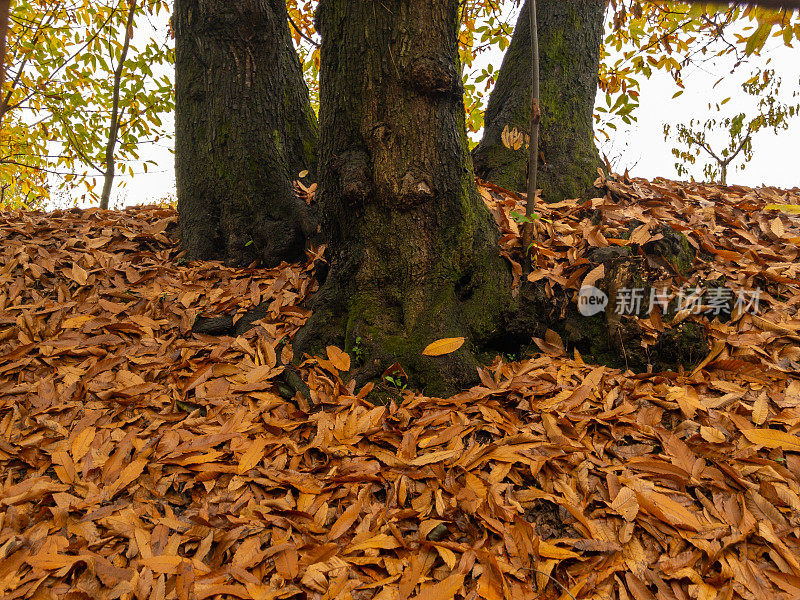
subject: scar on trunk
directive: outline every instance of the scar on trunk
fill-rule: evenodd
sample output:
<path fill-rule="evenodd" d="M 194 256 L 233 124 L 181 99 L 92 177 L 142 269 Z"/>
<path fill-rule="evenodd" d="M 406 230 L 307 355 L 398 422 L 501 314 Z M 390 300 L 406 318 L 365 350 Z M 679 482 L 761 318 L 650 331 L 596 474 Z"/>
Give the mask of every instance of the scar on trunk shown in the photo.
<path fill-rule="evenodd" d="M 372 194 L 374 190 L 370 173 L 370 160 L 368 154 L 362 150 L 351 150 L 343 153 L 338 157 L 335 166 L 338 172 L 342 196 L 345 200 L 352 202 L 358 202 L 366 200 Z"/>

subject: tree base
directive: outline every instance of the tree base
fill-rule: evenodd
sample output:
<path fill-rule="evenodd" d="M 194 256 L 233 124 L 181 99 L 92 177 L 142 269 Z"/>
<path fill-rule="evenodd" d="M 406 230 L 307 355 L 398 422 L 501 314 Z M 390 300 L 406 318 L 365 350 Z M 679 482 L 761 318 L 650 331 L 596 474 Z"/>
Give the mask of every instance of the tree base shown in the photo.
<path fill-rule="evenodd" d="M 327 345 L 337 345 L 350 354 L 354 367 L 348 375 L 360 384 L 372 381 L 385 384 L 387 374 L 392 378 L 393 370 L 400 371 L 410 384 L 430 395 L 448 395 L 478 382 L 479 358 L 486 348 L 504 337 L 504 321 L 512 309 L 509 271 L 497 255 L 499 269 L 485 278 L 472 273 L 452 282 L 440 277 L 426 283 L 419 281 L 390 284 L 387 280 L 376 289 L 361 289 L 347 282 L 361 278 L 357 275 L 344 275 L 333 270 L 326 283 L 311 301 L 312 317 L 296 337 L 294 347 L 296 361 L 304 355 L 324 355 Z M 433 357 L 423 355 L 423 349 L 438 339 L 464 337 L 467 342 L 454 353 Z"/>

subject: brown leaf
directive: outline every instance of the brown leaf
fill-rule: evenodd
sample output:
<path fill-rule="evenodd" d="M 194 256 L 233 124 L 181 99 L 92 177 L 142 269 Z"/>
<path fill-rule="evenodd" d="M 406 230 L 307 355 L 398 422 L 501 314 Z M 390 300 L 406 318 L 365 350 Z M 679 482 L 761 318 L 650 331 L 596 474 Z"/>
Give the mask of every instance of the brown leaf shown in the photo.
<path fill-rule="evenodd" d="M 327 352 L 328 358 L 335 368 L 341 372 L 346 372 L 350 370 L 351 364 L 351 360 L 349 355 L 338 348 L 334 346 L 327 346 Z"/>
<path fill-rule="evenodd" d="M 620 490 L 610 507 L 619 514 L 628 522 L 633 522 L 638 514 L 639 506 L 635 493 L 631 488 L 625 487 Z"/>

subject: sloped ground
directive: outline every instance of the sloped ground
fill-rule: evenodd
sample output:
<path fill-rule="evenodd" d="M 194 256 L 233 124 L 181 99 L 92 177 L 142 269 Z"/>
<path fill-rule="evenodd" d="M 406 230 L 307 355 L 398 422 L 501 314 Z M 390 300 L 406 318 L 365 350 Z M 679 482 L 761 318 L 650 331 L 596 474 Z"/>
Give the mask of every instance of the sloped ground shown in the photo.
<path fill-rule="evenodd" d="M 578 354 L 563 355 L 557 335 L 538 342 L 546 353 L 511 364 L 499 359 L 481 373 L 482 385 L 446 400 L 404 391 L 387 407 L 365 402 L 367 390 L 344 385 L 339 372 L 352 359 L 336 349 L 302 367 L 311 397 L 286 400 L 277 379 L 291 355 L 289 340 L 309 315 L 299 304 L 315 289 L 311 263 L 270 270 L 232 270 L 213 263 L 183 264 L 167 230 L 177 222 L 174 211 L 159 208 L 0 216 L 0 462 L 0 587 L 7 598 L 179 598 L 477 598 L 790 599 L 800 597 L 800 338 L 797 218 L 764 209 L 767 204 L 800 203 L 800 193 L 621 180 L 607 183 L 612 195 L 581 206 L 571 201 L 542 210 L 547 222 L 534 278 L 549 279 L 554 289 L 577 290 L 590 269 L 585 257 L 593 248 L 630 243 L 607 235 L 635 218 L 638 244 L 657 238 L 658 224 L 669 223 L 703 252 L 688 283 L 720 279 L 733 288 L 762 290 L 758 315 L 739 310 L 725 323 L 702 315 L 678 314 L 704 324 L 715 343 L 711 354 L 695 373 L 636 374 L 585 364 Z M 198 336 L 190 332 L 195 315 L 242 311 L 271 298 L 271 312 L 258 328 L 239 338 Z M 518 245 L 513 198 L 484 187 L 483 194 L 505 231 L 502 243 L 511 260 Z M 655 331 L 666 326 L 656 316 L 642 325 Z"/>

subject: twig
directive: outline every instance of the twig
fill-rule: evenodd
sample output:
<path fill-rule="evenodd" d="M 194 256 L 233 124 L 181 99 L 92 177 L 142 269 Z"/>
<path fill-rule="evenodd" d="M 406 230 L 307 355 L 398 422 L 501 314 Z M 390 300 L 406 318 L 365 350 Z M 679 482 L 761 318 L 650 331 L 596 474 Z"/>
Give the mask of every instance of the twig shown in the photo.
<path fill-rule="evenodd" d="M 288 15 L 288 19 L 290 23 L 295 30 L 302 38 L 316 47 L 320 47 L 320 44 L 302 32 L 298 26 L 292 18 L 291 15 Z"/>
<path fill-rule="evenodd" d="M 533 222 L 536 200 L 538 172 L 539 130 L 541 118 L 541 114 L 539 102 L 540 90 L 540 69 L 538 24 L 536 0 L 529 0 L 530 28 L 532 59 L 532 79 L 528 175 L 528 185 L 526 207 L 526 220 L 523 227 L 523 269 L 525 276 L 532 271 L 532 264 L 530 253 L 534 233 Z"/>
<path fill-rule="evenodd" d="M 120 98 L 121 82 L 125 67 L 125 63 L 130 46 L 138 0 L 131 0 L 130 8 L 126 22 L 125 38 L 119 61 L 115 71 L 114 80 L 111 122 L 106 150 L 106 169 L 100 203 L 101 210 L 108 210 L 113 182 L 115 175 L 115 152 L 122 115 L 119 108 Z"/>
<path fill-rule="evenodd" d="M 571 591 L 549 574 L 534 568 L 522 567 L 523 569 L 539 574 L 543 575 L 548 578 L 553 582 L 565 593 L 570 596 L 573 600 L 577 600 L 575 596 L 570 592 Z"/>
<path fill-rule="evenodd" d="M 624 341 L 622 334 L 621 327 L 617 326 L 617 332 L 620 338 L 621 346 L 626 366 L 626 370 L 630 369 L 629 368 L 626 349 L 625 350 Z"/>

